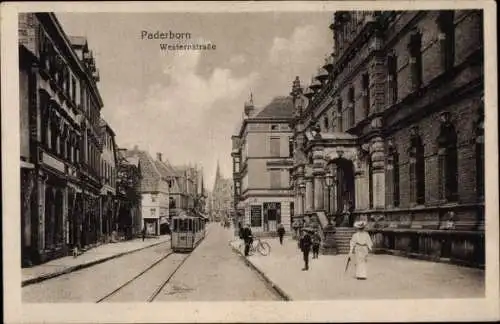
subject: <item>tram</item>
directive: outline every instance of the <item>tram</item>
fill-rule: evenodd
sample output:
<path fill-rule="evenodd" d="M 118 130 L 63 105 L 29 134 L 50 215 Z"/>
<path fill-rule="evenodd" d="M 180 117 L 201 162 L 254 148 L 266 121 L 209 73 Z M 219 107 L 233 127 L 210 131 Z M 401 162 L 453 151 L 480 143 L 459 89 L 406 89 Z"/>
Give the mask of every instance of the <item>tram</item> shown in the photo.
<path fill-rule="evenodd" d="M 206 218 L 202 217 L 203 216 L 189 215 L 183 211 L 177 216 L 172 217 L 171 224 L 172 225 L 171 232 L 171 247 L 174 252 L 189 252 L 195 249 L 195 248 L 205 237 L 205 226 Z"/>

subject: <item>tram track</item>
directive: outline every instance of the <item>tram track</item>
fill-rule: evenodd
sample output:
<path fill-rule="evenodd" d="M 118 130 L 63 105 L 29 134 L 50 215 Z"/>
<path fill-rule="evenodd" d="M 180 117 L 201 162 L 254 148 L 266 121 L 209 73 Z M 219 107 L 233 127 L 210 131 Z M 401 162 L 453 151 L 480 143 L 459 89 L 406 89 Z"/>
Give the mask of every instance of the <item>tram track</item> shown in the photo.
<path fill-rule="evenodd" d="M 130 285 L 133 282 L 137 280 L 160 263 L 165 260 L 175 252 L 171 251 L 165 255 L 160 258 L 150 265 L 145 269 L 123 284 L 109 293 L 97 300 L 96 303 L 100 303 L 104 301 L 109 299 L 117 294 L 126 287 Z"/>
<path fill-rule="evenodd" d="M 157 260 L 148 266 L 142 271 L 112 291 L 97 300 L 96 303 L 108 302 L 115 298 L 128 287 L 135 284 L 161 265 L 165 262 L 167 262 L 174 256 L 178 256 L 183 254 L 176 253 L 170 250 L 168 253 Z M 185 254 L 183 258 L 174 266 L 174 269 L 169 271 L 169 274 L 166 279 L 162 281 L 146 299 L 146 302 L 153 302 L 160 294 L 184 263 L 196 250 L 196 248 L 189 253 Z M 205 240 L 209 233 L 209 232 L 208 230 L 205 235 Z M 172 261 L 175 263 L 175 260 Z"/>

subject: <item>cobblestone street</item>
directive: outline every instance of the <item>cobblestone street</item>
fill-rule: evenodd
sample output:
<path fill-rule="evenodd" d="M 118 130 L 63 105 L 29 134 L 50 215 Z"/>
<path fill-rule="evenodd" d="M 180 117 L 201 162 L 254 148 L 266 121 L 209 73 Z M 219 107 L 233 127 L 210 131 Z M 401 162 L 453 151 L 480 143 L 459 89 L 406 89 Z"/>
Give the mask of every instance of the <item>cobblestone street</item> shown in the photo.
<path fill-rule="evenodd" d="M 166 242 L 159 245 L 107 261 L 94 266 L 67 274 L 35 284 L 30 285 L 22 288 L 22 294 L 23 302 L 94 302 L 130 279 L 170 251 L 170 242 Z"/>
<path fill-rule="evenodd" d="M 228 243 L 233 235 L 231 230 L 222 228 L 217 224 L 210 224 L 206 239 L 190 254 L 178 254 L 166 255 L 171 252 L 170 241 L 80 270 L 38 283 L 22 287 L 23 302 L 146 302 L 153 292 L 157 289 L 181 266 L 168 283 L 160 292 L 155 301 L 213 301 L 278 300 L 279 296 L 268 287 L 255 271 L 248 267 L 238 255 L 234 253 Z M 128 285 L 115 294 L 106 296 L 129 281 Z M 150 267 L 158 260 L 158 265 Z M 185 264 L 180 263 L 186 258 Z"/>
<path fill-rule="evenodd" d="M 278 296 L 260 279 L 258 274 L 250 268 L 246 266 L 239 256 L 232 251 L 227 242 L 233 238 L 232 230 L 223 228 L 216 224 L 212 224 L 208 236 L 186 261 L 179 272 L 175 274 L 155 301 L 167 301 L 259 301 L 278 300 Z"/>

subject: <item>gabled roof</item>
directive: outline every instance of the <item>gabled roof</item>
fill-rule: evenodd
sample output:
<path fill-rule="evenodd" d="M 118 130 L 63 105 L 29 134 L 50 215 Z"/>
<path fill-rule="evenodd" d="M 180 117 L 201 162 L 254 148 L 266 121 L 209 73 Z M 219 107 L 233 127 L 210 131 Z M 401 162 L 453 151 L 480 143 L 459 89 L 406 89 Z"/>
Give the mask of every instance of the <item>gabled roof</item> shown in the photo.
<path fill-rule="evenodd" d="M 293 115 L 293 104 L 292 97 L 288 96 L 280 96 L 274 98 L 270 103 L 260 110 L 254 118 L 267 118 L 265 119 L 274 118 L 278 119 L 287 118 L 291 118 Z"/>
<path fill-rule="evenodd" d="M 159 187 L 159 182 L 162 176 L 155 163 L 151 156 L 145 151 L 133 150 L 128 150 L 123 152 L 124 156 L 127 160 L 130 159 L 138 159 L 141 166 L 141 185 L 140 192 L 147 192 L 158 191 Z"/>

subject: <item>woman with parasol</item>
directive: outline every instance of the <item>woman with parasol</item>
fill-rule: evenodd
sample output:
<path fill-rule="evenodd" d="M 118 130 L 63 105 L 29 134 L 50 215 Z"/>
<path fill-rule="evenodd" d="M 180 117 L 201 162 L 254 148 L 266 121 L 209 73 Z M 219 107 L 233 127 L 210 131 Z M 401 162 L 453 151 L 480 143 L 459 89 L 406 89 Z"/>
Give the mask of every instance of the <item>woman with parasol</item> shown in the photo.
<path fill-rule="evenodd" d="M 353 235 L 350 241 L 350 246 L 349 259 L 354 259 L 356 268 L 356 278 L 359 280 L 363 280 L 367 278 L 367 258 L 368 254 L 372 249 L 373 244 L 371 239 L 369 233 L 365 231 L 366 222 L 361 221 L 354 222 L 354 226 L 357 230 Z"/>

